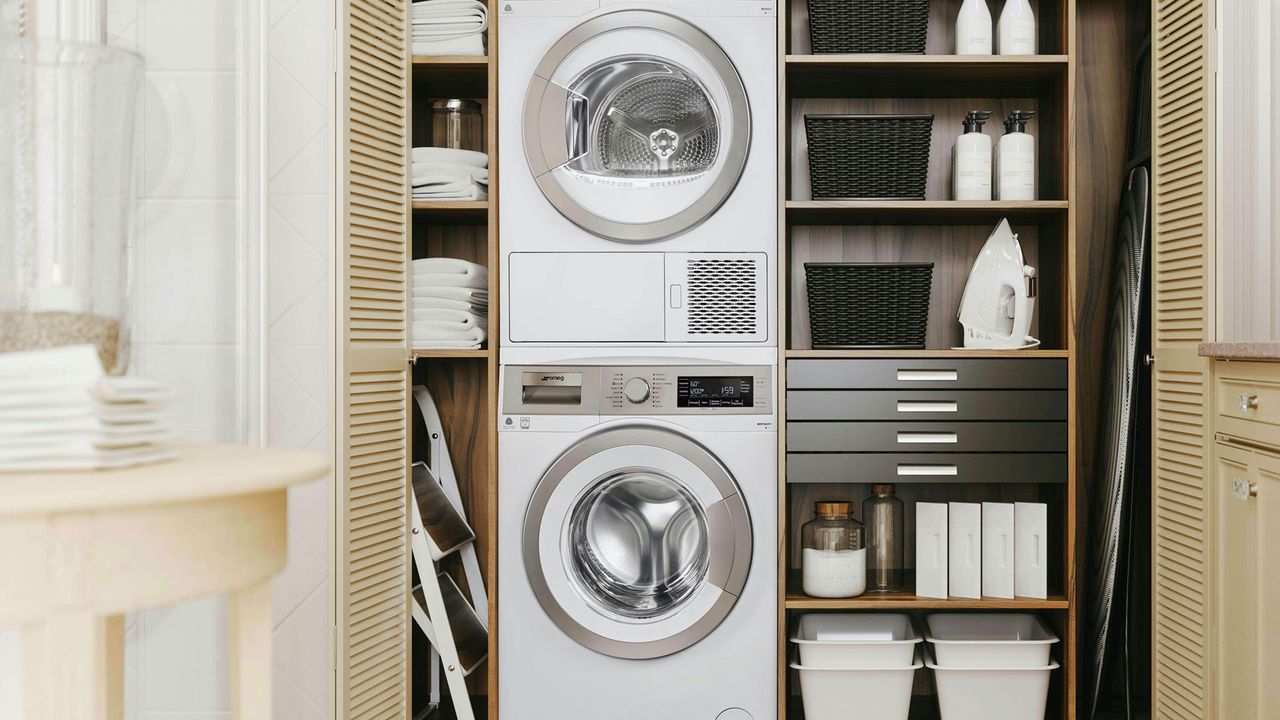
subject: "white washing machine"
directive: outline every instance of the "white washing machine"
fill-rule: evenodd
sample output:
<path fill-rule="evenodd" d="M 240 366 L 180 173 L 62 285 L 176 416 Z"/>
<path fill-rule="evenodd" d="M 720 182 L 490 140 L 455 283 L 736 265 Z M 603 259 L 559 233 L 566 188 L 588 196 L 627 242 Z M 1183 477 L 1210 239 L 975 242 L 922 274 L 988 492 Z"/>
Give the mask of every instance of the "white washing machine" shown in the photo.
<path fill-rule="evenodd" d="M 501 609 L 499 695 L 506 720 L 649 720 L 666 717 L 688 720 L 763 720 L 776 718 L 776 542 L 777 522 L 775 368 L 767 351 L 756 365 L 731 364 L 712 359 L 667 362 L 610 360 L 503 367 L 499 419 L 499 604 Z"/>
<path fill-rule="evenodd" d="M 696 344 L 776 345 L 773 329 L 777 236 L 777 138 L 776 18 L 774 0 L 508 0 L 500 5 L 500 182 L 504 345 Z"/>

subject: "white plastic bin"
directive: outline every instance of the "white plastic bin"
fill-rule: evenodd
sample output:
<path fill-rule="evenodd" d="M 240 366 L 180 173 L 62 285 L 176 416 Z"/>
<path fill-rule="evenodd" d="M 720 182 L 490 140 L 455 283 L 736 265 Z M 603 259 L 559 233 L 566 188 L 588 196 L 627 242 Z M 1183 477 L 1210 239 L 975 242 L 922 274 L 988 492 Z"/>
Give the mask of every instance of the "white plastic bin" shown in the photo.
<path fill-rule="evenodd" d="M 1050 662 L 1050 647 L 1059 641 L 1058 637 L 1044 626 L 1035 615 L 1027 614 L 992 613 L 928 614 L 926 636 L 940 665 L 950 668 L 1046 667 Z"/>
<path fill-rule="evenodd" d="M 1051 673 L 1060 666 L 1054 661 L 1043 667 L 965 668 L 940 666 L 929 657 L 925 664 L 933 671 L 940 712 L 942 720 L 1044 720 Z"/>
<path fill-rule="evenodd" d="M 808 668 L 902 668 L 915 662 L 917 646 L 922 640 L 908 616 L 902 614 L 846 613 L 808 614 L 801 616 L 795 633 L 791 639 L 799 648 L 799 664 Z"/>
<path fill-rule="evenodd" d="M 848 720 L 853 717 L 870 718 L 877 720 L 907 720 L 910 709 L 914 674 L 922 665 L 918 654 L 913 665 L 894 668 L 816 668 L 795 664 L 789 665 L 799 673 L 805 720 Z"/>

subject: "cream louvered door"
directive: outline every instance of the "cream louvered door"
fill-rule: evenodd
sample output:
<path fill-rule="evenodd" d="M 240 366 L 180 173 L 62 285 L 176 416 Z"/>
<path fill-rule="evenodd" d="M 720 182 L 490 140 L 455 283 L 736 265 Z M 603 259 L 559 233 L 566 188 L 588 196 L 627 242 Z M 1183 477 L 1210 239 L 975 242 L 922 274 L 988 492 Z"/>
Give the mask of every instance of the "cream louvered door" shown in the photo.
<path fill-rule="evenodd" d="M 1212 443 L 1209 421 L 1210 363 L 1197 355 L 1198 344 L 1213 337 L 1214 181 L 1213 0 L 1156 0 L 1154 6 L 1153 111 L 1154 137 L 1153 160 L 1153 347 L 1155 356 L 1153 406 L 1153 718 L 1214 718 L 1214 657 L 1211 548 L 1213 540 Z"/>
<path fill-rule="evenodd" d="M 407 2 L 403 0 L 344 0 L 342 6 L 342 143 L 339 154 L 342 224 L 338 232 L 341 249 L 340 323 L 338 356 L 339 398 L 336 581 L 336 717 L 353 720 L 408 717 L 409 711 L 409 590 L 410 560 L 408 539 L 409 399 L 407 305 L 408 232 L 408 103 Z"/>

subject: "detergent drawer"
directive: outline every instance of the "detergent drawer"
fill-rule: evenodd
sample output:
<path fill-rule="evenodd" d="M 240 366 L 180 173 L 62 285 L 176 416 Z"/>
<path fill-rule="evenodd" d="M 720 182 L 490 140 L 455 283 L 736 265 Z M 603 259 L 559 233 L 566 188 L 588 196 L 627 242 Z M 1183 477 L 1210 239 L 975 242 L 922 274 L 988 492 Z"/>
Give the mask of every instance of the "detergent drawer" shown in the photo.
<path fill-rule="evenodd" d="M 973 453 L 939 454 L 865 453 L 787 453 L 787 483 L 1065 483 L 1067 479 L 1067 454 L 1063 453 Z"/>
<path fill-rule="evenodd" d="M 1058 358 L 924 359 L 888 359 L 796 359 L 788 361 L 787 380 L 789 389 L 985 389 L 1067 389 L 1067 360 Z"/>
<path fill-rule="evenodd" d="M 789 390 L 787 394 L 787 417 L 788 421 L 1021 421 L 1067 421 L 1067 390 Z"/>

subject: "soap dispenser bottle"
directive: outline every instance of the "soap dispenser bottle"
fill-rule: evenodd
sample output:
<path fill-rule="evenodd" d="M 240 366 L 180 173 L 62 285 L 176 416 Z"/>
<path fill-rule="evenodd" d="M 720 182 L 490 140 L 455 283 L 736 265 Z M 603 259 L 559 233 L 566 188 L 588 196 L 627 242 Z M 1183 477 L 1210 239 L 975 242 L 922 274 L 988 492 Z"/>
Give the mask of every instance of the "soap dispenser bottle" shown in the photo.
<path fill-rule="evenodd" d="M 1034 14 L 1029 0 L 1006 0 L 997 24 L 997 53 L 1001 55 L 1036 55 L 1036 26 Z"/>
<path fill-rule="evenodd" d="M 991 55 L 993 47 L 993 27 L 992 18 L 986 0 L 964 0 L 957 17 L 955 31 L 957 55 Z"/>
<path fill-rule="evenodd" d="M 1026 132 L 1026 126 L 1036 111 L 1014 110 L 1005 121 L 1005 133 L 997 143 L 994 155 L 994 189 L 997 200 L 1027 201 L 1036 199 L 1035 181 L 1036 177 L 1035 138 Z"/>
<path fill-rule="evenodd" d="M 992 139 L 982 131 L 983 124 L 991 115 L 992 111 L 972 110 L 966 114 L 963 124 L 964 133 L 957 139 L 952 148 L 952 196 L 954 200 L 973 201 L 988 201 L 992 199 Z"/>

